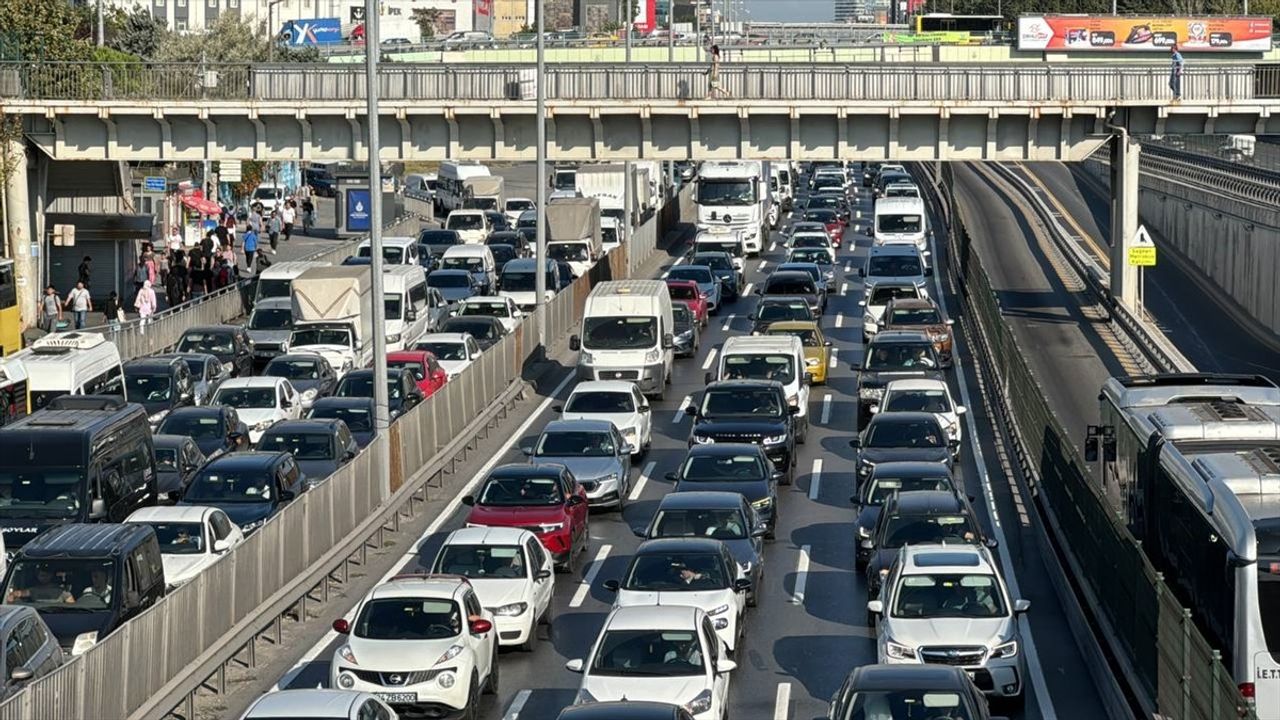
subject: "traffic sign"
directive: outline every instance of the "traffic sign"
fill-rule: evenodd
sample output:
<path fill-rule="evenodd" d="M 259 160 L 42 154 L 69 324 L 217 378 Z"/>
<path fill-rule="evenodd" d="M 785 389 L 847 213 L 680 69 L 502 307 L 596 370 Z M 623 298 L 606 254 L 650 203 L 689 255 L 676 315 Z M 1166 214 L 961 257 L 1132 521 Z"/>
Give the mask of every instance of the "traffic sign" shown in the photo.
<path fill-rule="evenodd" d="M 1140 225 L 1127 251 L 1127 265 L 1138 267 L 1151 267 L 1157 265 L 1157 249 L 1149 233 L 1144 226 Z"/>
<path fill-rule="evenodd" d="M 242 179 L 242 169 L 240 161 L 236 160 L 232 161 L 219 161 L 219 182 L 240 182 Z"/>
<path fill-rule="evenodd" d="M 162 176 L 148 176 L 144 178 L 143 188 L 144 192 L 157 192 L 162 193 L 166 191 L 167 187 L 167 180 Z"/>

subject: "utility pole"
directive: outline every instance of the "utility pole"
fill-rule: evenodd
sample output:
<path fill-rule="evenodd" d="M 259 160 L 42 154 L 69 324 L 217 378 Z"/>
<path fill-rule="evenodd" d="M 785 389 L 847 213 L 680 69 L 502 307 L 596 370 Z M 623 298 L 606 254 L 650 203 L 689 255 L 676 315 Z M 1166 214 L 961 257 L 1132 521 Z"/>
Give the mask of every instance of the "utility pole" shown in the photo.
<path fill-rule="evenodd" d="M 39 296 L 42 291 L 40 286 L 37 266 L 31 254 L 32 235 L 28 178 L 28 156 L 25 138 L 20 131 L 17 136 L 5 140 L 0 152 L 4 154 L 3 162 L 0 166 L 4 171 L 5 221 L 9 244 L 8 252 L 15 262 L 15 281 L 18 291 L 18 303 L 22 329 L 37 325 Z"/>
<path fill-rule="evenodd" d="M 547 186 L 548 179 L 546 161 L 547 140 L 546 135 L 545 54 L 544 0 L 536 0 L 536 34 L 537 38 L 536 63 L 536 192 L 535 196 L 537 218 L 535 264 L 535 307 L 539 345 L 542 352 L 546 353 L 547 343 L 545 301 L 546 291 L 546 228 Z"/>
<path fill-rule="evenodd" d="M 96 46 L 103 47 L 105 43 L 105 27 L 103 0 L 98 0 L 96 17 L 97 21 L 97 27 Z"/>
<path fill-rule="evenodd" d="M 365 58 L 367 105 L 367 138 L 370 234 L 371 249 L 370 294 L 371 298 L 374 370 L 375 428 L 375 477 L 385 499 L 391 495 L 390 452 L 389 431 L 390 423 L 388 397 L 385 329 L 383 292 L 382 213 L 383 197 L 380 159 L 378 62 L 379 56 L 379 0 L 365 0 Z"/>

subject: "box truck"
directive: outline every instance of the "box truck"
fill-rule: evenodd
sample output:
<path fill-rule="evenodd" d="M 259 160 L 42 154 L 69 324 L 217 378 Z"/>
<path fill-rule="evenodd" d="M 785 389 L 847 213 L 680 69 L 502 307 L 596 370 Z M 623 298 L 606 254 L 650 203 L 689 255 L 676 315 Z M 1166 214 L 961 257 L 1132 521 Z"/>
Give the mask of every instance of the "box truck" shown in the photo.
<path fill-rule="evenodd" d="M 571 267 L 575 278 L 583 276 L 602 255 L 602 234 L 600 205 L 598 199 L 593 197 L 578 198 L 562 198 L 549 202 L 546 209 L 547 233 L 547 253 L 550 258 L 567 263 Z"/>
<path fill-rule="evenodd" d="M 326 358 L 339 373 L 367 366 L 372 359 L 373 348 L 372 307 L 370 283 L 370 266 L 313 267 L 293 279 L 291 296 L 294 324 L 288 343 L 288 352 L 316 354 Z"/>

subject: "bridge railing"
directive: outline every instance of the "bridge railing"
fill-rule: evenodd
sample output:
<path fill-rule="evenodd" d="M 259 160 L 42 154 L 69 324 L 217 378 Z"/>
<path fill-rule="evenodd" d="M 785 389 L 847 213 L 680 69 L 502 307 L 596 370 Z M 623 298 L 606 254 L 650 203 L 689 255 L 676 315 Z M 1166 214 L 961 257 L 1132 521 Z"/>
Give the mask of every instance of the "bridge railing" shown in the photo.
<path fill-rule="evenodd" d="M 720 69 L 719 80 L 729 99 L 773 101 L 1002 102 L 1104 103 L 1113 104 L 1162 102 L 1170 100 L 1167 63 L 1106 66 L 1098 63 L 819 64 L 799 67 L 791 63 L 724 63 Z M 325 102 L 361 100 L 365 94 L 365 76 L 362 67 L 324 63 L 304 64 L 0 63 L 0 98 L 45 101 L 70 100 L 90 101 Z M 561 64 L 546 68 L 547 98 L 554 101 L 706 100 L 711 88 L 707 64 L 693 63 L 631 64 Z M 453 102 L 532 100 L 533 66 L 398 64 L 383 65 L 379 73 L 381 97 L 386 101 Z M 1247 64 L 1196 64 L 1188 67 L 1183 80 L 1183 102 L 1249 100 L 1271 85 L 1257 81 L 1258 66 Z"/>

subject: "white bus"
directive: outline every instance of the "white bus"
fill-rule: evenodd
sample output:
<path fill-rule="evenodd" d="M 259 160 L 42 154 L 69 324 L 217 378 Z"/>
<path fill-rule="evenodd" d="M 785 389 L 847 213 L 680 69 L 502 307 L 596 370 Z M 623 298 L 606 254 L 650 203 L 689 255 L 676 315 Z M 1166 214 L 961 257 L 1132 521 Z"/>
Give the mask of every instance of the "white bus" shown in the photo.
<path fill-rule="evenodd" d="M 436 181 L 435 202 L 438 210 L 446 213 L 463 207 L 467 196 L 466 180 L 478 177 L 487 177 L 491 175 L 489 168 L 480 164 L 469 164 L 446 161 L 440 165 Z"/>
<path fill-rule="evenodd" d="M 64 332 L 47 335 L 31 343 L 30 354 L 22 353 L 21 361 L 27 373 L 31 412 L 44 408 L 53 398 L 63 395 L 125 395 L 121 358 L 116 346 L 101 334 L 84 332 Z"/>

